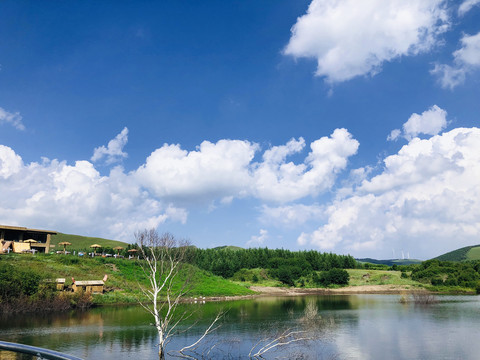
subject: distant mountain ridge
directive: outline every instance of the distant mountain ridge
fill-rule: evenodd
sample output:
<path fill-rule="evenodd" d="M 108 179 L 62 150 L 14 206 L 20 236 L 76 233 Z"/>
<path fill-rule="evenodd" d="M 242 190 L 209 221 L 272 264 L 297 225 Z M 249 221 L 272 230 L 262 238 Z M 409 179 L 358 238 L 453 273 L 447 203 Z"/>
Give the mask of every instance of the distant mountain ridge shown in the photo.
<path fill-rule="evenodd" d="M 418 264 L 422 262 L 422 260 L 414 259 L 389 259 L 381 260 L 370 258 L 362 258 L 360 259 L 355 259 L 358 261 L 362 263 L 380 264 L 383 265 L 393 266 L 394 264 L 399 265 L 403 265 Z"/>

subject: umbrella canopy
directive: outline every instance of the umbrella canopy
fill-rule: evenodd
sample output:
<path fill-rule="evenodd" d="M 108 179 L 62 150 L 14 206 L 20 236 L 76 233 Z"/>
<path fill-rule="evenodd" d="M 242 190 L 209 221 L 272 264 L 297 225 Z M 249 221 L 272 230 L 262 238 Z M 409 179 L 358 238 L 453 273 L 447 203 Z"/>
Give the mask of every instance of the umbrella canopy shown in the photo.
<path fill-rule="evenodd" d="M 23 242 L 28 243 L 29 243 L 30 247 L 31 250 L 31 244 L 33 243 L 37 243 L 37 241 L 33 239 L 28 239 Z"/>
<path fill-rule="evenodd" d="M 59 245 L 63 245 L 64 249 L 64 254 L 66 254 L 66 248 L 67 244 L 68 246 L 72 244 L 70 242 L 64 241 L 65 242 L 60 242 Z"/>
<path fill-rule="evenodd" d="M 89 247 L 94 248 L 94 252 L 96 255 L 96 250 L 97 248 L 101 248 L 102 246 L 98 244 L 94 244 Z"/>
<path fill-rule="evenodd" d="M 115 247 L 112 249 L 117 250 L 117 255 L 119 255 L 119 251 L 125 249 L 123 247 L 119 246 Z"/>
<path fill-rule="evenodd" d="M 138 252 L 138 250 L 136 249 L 132 249 L 128 250 L 128 252 Z"/>

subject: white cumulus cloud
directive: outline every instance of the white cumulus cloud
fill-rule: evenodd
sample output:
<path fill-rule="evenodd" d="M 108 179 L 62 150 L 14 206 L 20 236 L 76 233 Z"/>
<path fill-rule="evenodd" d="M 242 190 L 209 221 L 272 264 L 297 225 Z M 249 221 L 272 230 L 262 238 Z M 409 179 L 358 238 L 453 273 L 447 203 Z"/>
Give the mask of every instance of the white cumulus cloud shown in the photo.
<path fill-rule="evenodd" d="M 273 226 L 296 227 L 302 225 L 308 221 L 321 219 L 324 215 L 324 208 L 318 205 L 293 204 L 291 205 L 287 205 L 274 207 L 265 205 L 262 206 L 261 211 L 260 220 L 265 223 Z"/>
<path fill-rule="evenodd" d="M 465 0 L 459 7 L 458 12 L 459 16 L 463 16 L 464 15 L 469 11 L 476 5 L 480 4 L 480 0 Z"/>
<path fill-rule="evenodd" d="M 261 199 L 276 202 L 290 202 L 308 196 L 314 196 L 332 187 L 338 173 L 346 168 L 348 158 L 357 152 L 359 144 L 346 129 L 337 129 L 328 137 L 323 137 L 311 143 L 309 153 L 304 162 L 300 164 L 286 161 L 287 156 L 303 150 L 304 144 L 304 139 L 292 140 L 285 146 L 275 147 L 264 152 L 263 160 L 254 171 L 255 183 L 255 196 Z"/>
<path fill-rule="evenodd" d="M 7 179 L 14 174 L 19 172 L 23 165 L 23 162 L 20 156 L 19 156 L 10 148 L 4 145 L 0 145 L 0 175 L 3 179 Z"/>
<path fill-rule="evenodd" d="M 206 199 L 225 198 L 229 196 L 241 197 L 249 190 L 250 180 L 250 173 L 249 166 L 259 146 L 246 141 L 234 140 L 221 140 L 216 143 L 205 141 L 194 151 L 183 150 L 180 145 L 172 145 L 166 144 L 156 150 L 147 158 L 146 163 L 136 171 L 136 179 L 145 187 L 151 190 L 156 196 L 177 199 Z"/>
<path fill-rule="evenodd" d="M 268 147 L 258 163 L 254 160 L 256 153 L 260 152 L 260 145 L 243 140 L 220 140 L 215 143 L 204 141 L 194 151 L 183 150 L 180 145 L 166 144 L 152 152 L 145 162 L 135 170 L 127 172 L 120 166 L 113 167 L 108 175 L 101 175 L 93 162 L 83 160 L 70 164 L 64 161 L 44 159 L 40 162 L 25 164 L 20 156 L 11 148 L 0 144 L 0 219 L 7 224 L 56 229 L 60 231 L 128 240 L 135 230 L 147 227 L 155 227 L 167 221 L 186 223 L 189 209 L 201 205 L 214 209 L 218 206 L 230 206 L 234 199 L 249 198 L 278 203 L 283 203 L 318 194 L 331 188 L 340 171 L 345 169 L 349 157 L 357 152 L 358 142 L 344 129 L 337 129 L 331 135 L 312 142 L 309 151 L 297 165 L 287 159 L 295 154 L 299 157 L 306 146 L 304 139 L 292 140 L 284 145 Z M 105 147 L 97 148 L 95 160 L 122 157 L 122 149 L 127 140 L 126 128 Z"/>
<path fill-rule="evenodd" d="M 395 155 L 388 156 L 384 161 L 385 166 L 383 172 L 362 183 L 350 196 L 333 201 L 326 210 L 327 221 L 315 231 L 311 233 L 302 233 L 298 240 L 299 244 L 311 244 L 325 250 L 342 248 L 360 255 L 376 256 L 388 256 L 391 248 L 400 248 L 405 250 L 416 249 L 417 253 L 409 252 L 412 257 L 421 257 L 431 253 L 434 247 L 439 254 L 457 247 L 476 244 L 480 235 L 480 128 L 458 128 L 425 140 L 414 138 Z"/>
<path fill-rule="evenodd" d="M 430 109 L 426 110 L 421 115 L 416 113 L 412 114 L 406 123 L 403 124 L 403 132 L 398 129 L 393 130 L 387 139 L 390 140 L 395 140 L 401 136 L 408 140 L 410 140 L 421 134 L 426 135 L 436 135 L 446 128 L 447 124 L 447 112 L 436 105 L 433 105 Z"/>
<path fill-rule="evenodd" d="M 93 157 L 91 157 L 91 161 L 96 162 L 106 157 L 106 164 L 111 164 L 121 160 L 123 158 L 125 158 L 129 155 L 123 151 L 123 147 L 127 144 L 128 140 L 128 128 L 125 127 L 115 138 L 109 141 L 107 147 L 103 146 L 103 145 L 94 149 Z"/>
<path fill-rule="evenodd" d="M 461 40 L 461 48 L 457 50 L 453 53 L 454 61 L 453 65 L 443 64 L 436 64 L 431 73 L 438 76 L 439 78 L 440 85 L 444 88 L 454 89 L 455 87 L 464 83 L 467 75 L 479 69 L 480 67 L 480 32 L 475 35 L 464 35 Z"/>
<path fill-rule="evenodd" d="M 25 165 L 21 158 L 10 148 L 0 145 L 0 191 L 2 195 L 0 202 L 0 219 L 7 224 L 54 229 L 88 235 L 102 236 L 129 241 L 135 230 L 147 227 L 156 227 L 168 220 L 185 222 L 186 218 L 185 210 L 151 197 L 135 180 L 131 175 L 127 174 L 119 167 L 114 168 L 108 176 L 101 176 L 89 161 L 78 161 L 72 166 L 63 161 L 43 159 L 41 163 L 33 162 Z"/>
<path fill-rule="evenodd" d="M 265 240 L 269 239 L 268 238 L 268 231 L 264 229 L 260 229 L 260 231 L 259 235 L 253 235 L 249 241 L 247 241 L 247 246 L 260 246 L 264 244 Z"/>
<path fill-rule="evenodd" d="M 221 140 L 216 143 L 205 141 L 193 151 L 183 150 L 179 144 L 175 145 L 166 144 L 153 152 L 147 159 L 146 163 L 136 170 L 135 176 L 139 183 L 157 196 L 179 201 L 210 201 L 219 200 L 223 203 L 230 203 L 234 198 L 253 197 L 263 200 L 282 203 L 296 200 L 309 196 L 315 196 L 332 187 L 339 172 L 345 169 L 349 157 L 356 153 L 359 144 L 346 129 L 336 129 L 330 137 L 323 137 L 310 144 L 310 151 L 300 165 L 289 161 L 288 157 L 303 151 L 305 147 L 304 139 L 292 139 L 286 145 L 273 146 L 265 150 L 261 162 L 254 162 L 254 156 L 260 149 L 259 145 L 241 140 Z"/>
<path fill-rule="evenodd" d="M 0 124 L 5 123 L 12 125 L 14 127 L 19 130 L 25 130 L 25 127 L 22 121 L 22 117 L 19 112 L 12 113 L 7 111 L 1 107 L 0 108 Z"/>
<path fill-rule="evenodd" d="M 361 0 L 312 0 L 306 14 L 298 18 L 292 29 L 291 38 L 283 53 L 299 58 L 303 57 L 317 59 L 316 75 L 324 77 L 331 83 L 346 81 L 360 75 L 374 75 L 379 72 L 383 63 L 404 56 L 415 55 L 429 50 L 437 44 L 439 35 L 448 29 L 449 21 L 445 8 L 446 0 Z"/>

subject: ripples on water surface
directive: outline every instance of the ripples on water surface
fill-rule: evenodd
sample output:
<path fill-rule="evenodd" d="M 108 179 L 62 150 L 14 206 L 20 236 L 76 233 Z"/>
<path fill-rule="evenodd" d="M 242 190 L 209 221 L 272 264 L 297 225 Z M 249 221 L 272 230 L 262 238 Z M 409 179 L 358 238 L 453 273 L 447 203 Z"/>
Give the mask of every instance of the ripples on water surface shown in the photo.
<path fill-rule="evenodd" d="M 198 310 L 197 317 L 198 322 L 188 333 L 177 336 L 168 348 L 173 349 L 193 342 L 220 309 L 228 309 L 221 326 L 205 345 L 216 344 L 213 358 L 246 358 L 251 347 L 261 338 L 285 328 L 297 328 L 301 322 L 306 304 L 314 302 L 323 321 L 316 324 L 319 339 L 307 345 L 293 346 L 271 354 L 269 358 L 284 356 L 288 358 L 337 359 L 480 359 L 480 302 L 478 296 L 438 296 L 439 303 L 429 306 L 416 306 L 412 304 L 400 304 L 398 295 L 338 295 L 331 296 L 277 297 L 198 305 L 188 305 Z M 87 312 L 50 315 L 25 315 L 0 318 L 0 339 L 48 348 L 72 354 L 87 359 L 156 359 L 156 330 L 151 325 L 151 317 L 138 307 L 106 307 L 91 310 Z M 29 358 L 2 352 L 0 360 Z"/>

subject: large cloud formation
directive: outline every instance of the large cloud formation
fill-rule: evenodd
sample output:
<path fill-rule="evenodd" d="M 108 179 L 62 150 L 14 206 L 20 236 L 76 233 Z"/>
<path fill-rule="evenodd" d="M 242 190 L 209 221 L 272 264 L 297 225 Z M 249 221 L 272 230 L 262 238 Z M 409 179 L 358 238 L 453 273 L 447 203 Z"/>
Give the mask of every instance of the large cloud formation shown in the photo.
<path fill-rule="evenodd" d="M 448 29 L 449 21 L 444 0 L 362 0 L 313 0 L 310 5 L 306 14 L 299 18 L 293 27 L 290 40 L 284 51 L 285 54 L 299 58 L 303 57 L 317 59 L 316 75 L 324 77 L 331 83 L 346 81 L 360 75 L 374 75 L 379 71 L 383 63 L 404 56 L 415 55 L 429 50 L 437 44 L 439 35 Z"/>
<path fill-rule="evenodd" d="M 357 254 L 370 255 L 388 256 L 390 249 L 416 249 L 417 253 L 412 255 L 420 258 L 431 254 L 432 245 L 440 253 L 451 250 L 453 241 L 455 247 L 470 245 L 478 242 L 480 234 L 480 128 L 459 128 L 424 140 L 415 137 L 397 153 L 384 159 L 384 168 L 381 173 L 368 180 L 364 180 L 350 195 L 332 202 L 326 211 L 327 222 L 312 233 L 302 233 L 298 240 L 302 244 L 311 244 L 325 250 L 336 248 L 344 248 Z"/>
<path fill-rule="evenodd" d="M 357 152 L 359 144 L 346 129 L 336 129 L 330 137 L 323 137 L 313 142 L 310 146 L 311 150 L 303 164 L 295 164 L 291 162 L 286 162 L 286 157 L 302 150 L 304 146 L 304 139 L 292 140 L 284 146 L 274 147 L 266 151 L 263 156 L 263 162 L 259 164 L 254 173 L 255 182 L 254 190 L 256 197 L 269 201 L 284 202 L 293 201 L 311 195 L 315 196 L 333 186 L 338 173 L 346 168 L 348 158 Z"/>
<path fill-rule="evenodd" d="M 139 183 L 152 191 L 156 196 L 176 199 L 197 200 L 210 200 L 230 196 L 239 197 L 247 191 L 251 176 L 249 166 L 259 146 L 246 141 L 234 140 L 221 140 L 216 143 L 205 141 L 194 151 L 183 150 L 180 145 L 172 145 L 166 144 L 156 150 L 147 158 L 146 163 L 137 170 L 135 176 Z"/>
<path fill-rule="evenodd" d="M 41 162 L 24 163 L 21 157 L 11 148 L 0 144 L 0 218 L 4 223 L 53 228 L 59 230 L 128 240 L 132 233 L 139 228 L 156 227 L 166 221 L 187 222 L 188 207 L 198 203 L 207 205 L 214 201 L 228 202 L 235 198 L 249 197 L 280 203 L 316 195 L 332 186 L 338 173 L 346 167 L 348 158 L 357 151 L 358 143 L 345 129 L 336 129 L 330 137 L 323 137 L 309 145 L 311 150 L 301 165 L 287 161 L 288 155 L 300 152 L 305 145 L 304 139 L 292 140 L 286 145 L 272 147 L 265 151 L 261 162 L 254 162 L 255 154 L 260 151 L 260 145 L 240 140 L 221 140 L 215 143 L 204 141 L 193 151 L 183 150 L 180 145 L 166 144 L 152 152 L 144 164 L 127 173 L 121 166 L 113 167 L 108 175 L 101 175 L 92 162 L 81 160 L 70 165 L 63 161 L 45 159 Z M 128 130 L 126 128 L 107 145 L 96 149 L 94 159 L 117 159 L 127 156 L 122 150 L 126 143 Z M 291 191 L 287 191 L 290 186 L 295 188 Z"/>
<path fill-rule="evenodd" d="M 89 161 L 78 161 L 72 166 L 63 161 L 45 159 L 40 163 L 35 162 L 25 165 L 20 157 L 11 149 L 5 146 L 0 146 L 0 186 L 2 197 L 0 204 L 0 219 L 7 224 L 26 224 L 30 226 L 49 227 L 89 235 L 109 236 L 127 241 L 136 229 L 147 227 L 156 227 L 167 220 L 186 221 L 186 211 L 169 204 L 163 204 L 150 196 L 128 175 L 119 167 L 112 169 L 108 176 L 101 176 Z"/>

